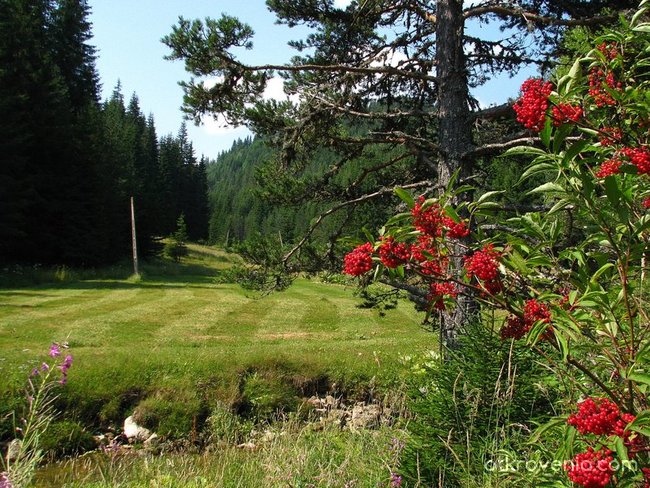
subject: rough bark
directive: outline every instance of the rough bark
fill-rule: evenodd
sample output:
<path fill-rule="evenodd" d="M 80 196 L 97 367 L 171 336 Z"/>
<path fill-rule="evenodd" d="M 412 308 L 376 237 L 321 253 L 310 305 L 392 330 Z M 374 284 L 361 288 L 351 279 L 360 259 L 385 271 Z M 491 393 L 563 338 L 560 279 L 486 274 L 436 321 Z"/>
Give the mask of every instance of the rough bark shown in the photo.
<path fill-rule="evenodd" d="M 437 39 L 436 52 L 438 87 L 439 149 L 438 172 L 437 176 L 439 186 L 444 189 L 450 182 L 455 172 L 459 171 L 458 178 L 463 180 L 470 176 L 471 166 L 464 156 L 474 149 L 471 124 L 472 116 L 469 108 L 468 77 L 463 46 L 464 15 L 461 0 L 437 0 Z M 468 322 L 477 309 L 475 301 L 470 297 L 460 295 L 458 299 L 458 306 L 453 310 L 441 314 L 441 338 L 443 347 L 454 348 L 462 326 Z M 459 246 L 454 252 L 455 256 L 450 263 L 452 272 L 461 273 L 463 268 L 462 257 L 462 250 Z"/>

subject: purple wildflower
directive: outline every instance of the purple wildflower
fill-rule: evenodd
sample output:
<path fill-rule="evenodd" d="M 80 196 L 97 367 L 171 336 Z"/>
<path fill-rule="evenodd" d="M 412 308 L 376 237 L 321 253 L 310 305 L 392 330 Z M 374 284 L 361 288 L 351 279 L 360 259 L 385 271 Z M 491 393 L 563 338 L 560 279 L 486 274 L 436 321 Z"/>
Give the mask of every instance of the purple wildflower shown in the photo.
<path fill-rule="evenodd" d="M 392 472 L 391 471 L 390 487 L 401 487 L 402 483 L 402 476 Z"/>
<path fill-rule="evenodd" d="M 0 488 L 13 488 L 13 484 L 11 482 L 8 477 L 8 475 L 6 472 L 2 472 L 1 474 L 0 472 Z"/>
<path fill-rule="evenodd" d="M 32 377 L 38 376 L 40 372 L 41 371 L 37 368 L 33 368 L 31 374 Z"/>
<path fill-rule="evenodd" d="M 50 368 L 50 367 L 47 363 L 43 362 L 40 369 L 44 372 L 48 371 Z"/>
<path fill-rule="evenodd" d="M 67 374 L 67 370 L 71 367 L 73 359 L 73 355 L 67 355 L 64 360 L 60 367 L 61 370 L 64 375 Z"/>
<path fill-rule="evenodd" d="M 58 382 L 59 384 L 64 385 L 67 383 L 67 375 L 63 375 L 61 379 Z"/>
<path fill-rule="evenodd" d="M 53 358 L 61 355 L 61 351 L 60 347 L 58 343 L 52 343 L 52 344 L 49 351 L 49 356 Z"/>

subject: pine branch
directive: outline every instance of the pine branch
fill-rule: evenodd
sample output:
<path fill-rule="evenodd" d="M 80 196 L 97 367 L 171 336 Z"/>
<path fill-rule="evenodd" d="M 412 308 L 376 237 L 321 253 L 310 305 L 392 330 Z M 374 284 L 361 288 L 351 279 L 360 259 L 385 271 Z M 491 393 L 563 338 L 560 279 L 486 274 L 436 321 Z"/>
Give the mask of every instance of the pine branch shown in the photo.
<path fill-rule="evenodd" d="M 500 105 L 486 108 L 479 111 L 473 112 L 472 117 L 476 120 L 490 120 L 495 119 L 501 117 L 511 117 L 514 113 L 511 103 L 505 103 Z"/>
<path fill-rule="evenodd" d="M 283 258 L 282 263 L 286 267 L 288 261 L 298 250 L 304 246 L 313 233 L 320 225 L 326 217 L 345 207 L 357 204 L 393 193 L 397 188 L 406 189 L 411 189 L 423 187 L 432 187 L 436 184 L 430 180 L 424 180 L 419 182 L 387 188 L 383 188 L 375 192 L 363 195 L 357 198 L 336 204 L 318 216 L 313 222 L 299 243 L 290 250 Z"/>
<path fill-rule="evenodd" d="M 501 153 L 511 148 L 524 145 L 531 146 L 535 146 L 541 142 L 538 137 L 524 137 L 510 140 L 498 143 L 485 144 L 485 145 L 475 148 L 465 153 L 463 157 L 468 159 L 481 157 L 482 156 L 488 156 Z"/>
<path fill-rule="evenodd" d="M 371 119 L 381 119 L 385 120 L 396 119 L 407 117 L 412 117 L 435 118 L 437 114 L 432 111 L 417 110 L 407 111 L 383 112 L 361 112 L 338 105 L 320 96 L 313 96 L 313 98 L 327 107 L 339 112 L 356 117 Z"/>
<path fill-rule="evenodd" d="M 507 17 L 515 19 L 520 18 L 530 25 L 537 26 L 541 25 L 546 26 L 565 26 L 569 27 L 584 26 L 596 26 L 616 21 L 619 14 L 615 14 L 578 19 L 565 19 L 554 17 L 548 17 L 532 12 L 525 11 L 524 9 L 499 5 L 489 5 L 485 6 L 472 7 L 464 11 L 464 18 L 467 19 L 482 16 L 486 14 L 494 14 L 503 17 Z"/>
<path fill-rule="evenodd" d="M 327 65 L 313 64 L 289 65 L 274 65 L 270 64 L 264 65 L 246 65 L 237 61 L 232 58 L 227 58 L 227 62 L 235 66 L 239 69 L 252 72 L 263 71 L 305 72 L 322 72 L 351 73 L 371 75 L 390 75 L 430 82 L 438 82 L 438 77 L 416 72 L 403 70 L 390 66 L 373 67 L 353 66 L 338 64 Z"/>

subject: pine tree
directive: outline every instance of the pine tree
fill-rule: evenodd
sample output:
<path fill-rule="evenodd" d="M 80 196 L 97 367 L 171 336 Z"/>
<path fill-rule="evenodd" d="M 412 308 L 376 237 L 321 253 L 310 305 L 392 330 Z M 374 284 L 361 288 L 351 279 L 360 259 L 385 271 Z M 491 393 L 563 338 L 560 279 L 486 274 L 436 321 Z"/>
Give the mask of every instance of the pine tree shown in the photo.
<path fill-rule="evenodd" d="M 523 66 L 537 65 L 548 68 L 557 56 L 558 41 L 565 29 L 576 25 L 595 26 L 616 21 L 618 15 L 600 11 L 605 7 L 624 9 L 637 3 L 630 0 L 585 2 L 578 0 L 477 1 L 465 6 L 463 0 L 407 1 L 354 1 L 344 10 L 335 7 L 333 1 L 291 0 L 268 0 L 268 6 L 277 14 L 278 22 L 291 26 L 305 24 L 313 28 L 307 39 L 291 43 L 302 53 L 286 65 L 245 65 L 233 56 L 231 47 L 252 48 L 253 29 L 231 16 L 192 22 L 183 19 L 163 41 L 173 50 L 170 59 L 183 59 L 193 76 L 219 76 L 220 82 L 207 88 L 199 78 L 185 83 L 185 110 L 198 121 L 205 114 L 222 113 L 230 123 L 247 124 L 281 150 L 276 172 L 269 171 L 269 197 L 298 203 L 315 197 L 342 211 L 375 198 L 383 198 L 396 187 L 439 193 L 449 186 L 455 173 L 460 183 L 469 183 L 475 162 L 513 145 L 535 142 L 528 134 L 512 132 L 502 139 L 477 142 L 473 128 L 498 117 L 512 117 L 510 104 L 483 110 L 470 95 L 470 89 L 497 75 L 514 73 Z M 351 181 L 346 185 L 334 185 L 334 176 L 363 159 L 368 147 L 382 146 L 387 157 L 374 161 L 364 171 L 363 181 L 378 175 L 373 190 Z M 452 315 L 443 316 L 442 335 L 444 343 L 452 346 L 461 326 L 474 312 L 473 301 L 461 302 Z M 261 100 L 266 84 L 275 72 L 284 75 L 288 91 L 300 97 L 301 104 Z M 470 21 L 494 23 L 512 32 L 497 42 L 466 33 Z M 337 160 L 328 171 L 305 178 L 311 157 L 321 147 L 331 148 Z M 298 248 L 294 248 L 285 258 L 286 264 Z"/>

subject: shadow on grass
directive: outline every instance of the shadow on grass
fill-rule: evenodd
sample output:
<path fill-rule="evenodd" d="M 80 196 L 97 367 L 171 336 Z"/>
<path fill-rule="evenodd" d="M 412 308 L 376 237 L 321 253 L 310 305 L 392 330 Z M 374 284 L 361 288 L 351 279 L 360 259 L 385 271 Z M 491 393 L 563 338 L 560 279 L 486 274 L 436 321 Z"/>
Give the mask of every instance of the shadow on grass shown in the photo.
<path fill-rule="evenodd" d="M 27 290 L 57 289 L 61 290 L 74 289 L 135 289 L 150 288 L 165 289 L 186 287 L 199 288 L 218 288 L 217 279 L 224 271 L 206 265 L 178 263 L 161 260 L 153 260 L 143 263 L 141 269 L 142 277 L 138 279 L 132 279 L 132 270 L 127 266 L 107 271 L 82 270 L 69 273 L 69 278 L 64 280 L 57 280 L 49 270 L 43 270 L 42 274 L 32 280 L 23 280 L 14 284 L 9 281 L 0 279 L 0 296 L 18 296 L 48 298 L 50 294 L 36 293 Z M 15 288 L 23 289 L 18 292 Z"/>

